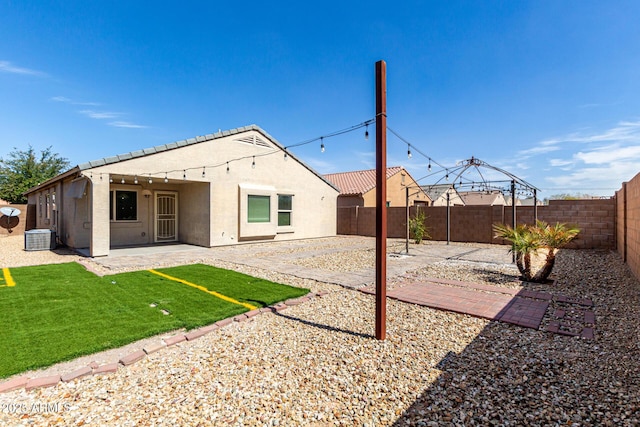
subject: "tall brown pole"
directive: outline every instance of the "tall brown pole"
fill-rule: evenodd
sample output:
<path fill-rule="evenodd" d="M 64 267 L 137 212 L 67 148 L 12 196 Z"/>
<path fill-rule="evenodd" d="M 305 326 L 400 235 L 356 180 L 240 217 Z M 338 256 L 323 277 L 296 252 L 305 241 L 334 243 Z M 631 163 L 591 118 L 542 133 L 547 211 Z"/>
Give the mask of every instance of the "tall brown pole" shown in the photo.
<path fill-rule="evenodd" d="M 383 60 L 376 62 L 376 73 L 376 339 L 385 341 L 386 335 L 386 249 L 387 227 L 386 191 L 386 74 L 386 64 Z"/>

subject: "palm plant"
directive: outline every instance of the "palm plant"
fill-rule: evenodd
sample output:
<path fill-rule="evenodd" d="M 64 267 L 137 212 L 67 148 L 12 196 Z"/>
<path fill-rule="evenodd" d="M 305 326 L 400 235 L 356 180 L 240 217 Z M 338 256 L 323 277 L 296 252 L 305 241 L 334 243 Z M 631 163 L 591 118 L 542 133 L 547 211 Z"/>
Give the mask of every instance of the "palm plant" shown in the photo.
<path fill-rule="evenodd" d="M 495 238 L 501 238 L 512 242 L 512 251 L 515 255 L 516 264 L 524 281 L 537 282 L 545 282 L 553 270 L 557 250 L 567 244 L 577 236 L 580 230 L 578 228 L 560 223 L 552 226 L 543 221 L 536 221 L 536 225 L 518 225 L 515 229 L 507 225 L 499 224 L 494 225 Z M 532 255 L 536 256 L 539 249 L 547 249 L 544 265 L 534 274 L 532 272 Z"/>

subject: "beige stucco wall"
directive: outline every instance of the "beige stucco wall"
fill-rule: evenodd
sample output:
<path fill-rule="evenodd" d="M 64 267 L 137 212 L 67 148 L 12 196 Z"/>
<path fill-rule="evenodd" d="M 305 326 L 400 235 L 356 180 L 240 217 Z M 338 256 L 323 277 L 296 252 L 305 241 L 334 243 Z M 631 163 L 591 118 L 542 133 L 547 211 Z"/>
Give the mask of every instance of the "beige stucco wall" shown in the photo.
<path fill-rule="evenodd" d="M 402 170 L 387 179 L 387 201 L 390 207 L 406 206 L 406 187 L 409 186 L 409 206 L 413 206 L 416 201 L 428 203 L 429 199 L 427 195 L 406 171 Z M 364 203 L 365 207 L 376 207 L 376 189 L 374 188 L 363 195 Z"/>
<path fill-rule="evenodd" d="M 336 190 L 290 156 L 284 158 L 282 150 L 274 146 L 268 147 L 233 141 L 238 138 L 254 135 L 270 143 L 260 132 L 253 130 L 245 132 L 82 171 L 83 175 L 93 181 L 88 196 L 92 198 L 89 224 L 83 223 L 82 227 L 90 229 L 92 256 L 108 255 L 109 246 L 148 244 L 154 242 L 153 197 L 144 198 L 141 192 L 175 191 L 178 195 L 179 241 L 204 246 L 226 245 L 256 238 L 278 240 L 331 236 L 336 234 Z M 267 236 L 255 234 L 247 224 L 247 213 L 242 193 L 239 189 L 241 185 L 246 187 L 261 186 L 272 187 L 272 202 L 271 228 L 276 231 Z M 131 222 L 115 222 L 109 220 L 109 189 L 138 191 L 138 219 Z M 277 194 L 293 194 L 292 227 L 277 227 Z M 72 223 L 73 233 L 84 233 L 78 223 Z M 230 162 L 227 172 L 227 160 L 246 158 Z M 138 184 L 132 184 L 137 176 Z M 165 175 L 170 182 L 164 182 Z M 113 183 L 108 183 L 111 176 Z"/>
<path fill-rule="evenodd" d="M 457 192 L 453 189 L 449 189 L 448 191 L 444 193 L 436 200 L 431 203 L 431 206 L 447 206 L 446 194 L 449 193 L 450 200 L 449 201 L 450 206 L 464 206 L 464 202 Z"/>

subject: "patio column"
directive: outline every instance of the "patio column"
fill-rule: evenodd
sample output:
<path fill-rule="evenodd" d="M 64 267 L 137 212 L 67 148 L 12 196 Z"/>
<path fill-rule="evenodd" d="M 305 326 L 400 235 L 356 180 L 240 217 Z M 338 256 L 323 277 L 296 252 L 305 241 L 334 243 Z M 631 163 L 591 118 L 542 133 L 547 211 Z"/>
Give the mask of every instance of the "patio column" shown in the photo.
<path fill-rule="evenodd" d="M 94 178 L 91 181 L 91 218 L 90 254 L 92 257 L 105 256 L 109 255 L 110 243 L 110 227 L 109 208 L 110 210 L 109 195 L 110 184 L 107 178 L 102 180 Z"/>

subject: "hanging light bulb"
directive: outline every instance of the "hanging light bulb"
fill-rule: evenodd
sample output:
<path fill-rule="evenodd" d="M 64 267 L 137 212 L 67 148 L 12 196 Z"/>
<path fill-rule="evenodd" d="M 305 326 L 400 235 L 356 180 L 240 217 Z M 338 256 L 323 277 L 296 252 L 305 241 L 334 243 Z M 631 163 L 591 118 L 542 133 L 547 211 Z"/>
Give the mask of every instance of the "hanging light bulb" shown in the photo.
<path fill-rule="evenodd" d="M 206 174 L 205 173 L 205 167 L 203 167 L 202 176 L 202 178 L 205 178 Z"/>
<path fill-rule="evenodd" d="M 254 170 L 256 165 L 255 162 L 255 156 L 253 156 L 252 165 L 251 165 Z"/>
<path fill-rule="evenodd" d="M 137 175 L 135 175 L 134 178 L 134 184 L 136 184 L 137 186 L 138 182 Z"/>
<path fill-rule="evenodd" d="M 186 180 L 187 179 L 186 174 L 186 170 L 183 170 L 183 180 Z"/>
<path fill-rule="evenodd" d="M 429 159 L 428 167 L 428 171 L 430 172 L 432 167 L 431 166 L 431 162 Z"/>
<path fill-rule="evenodd" d="M 324 153 L 325 151 L 325 146 L 323 142 L 323 137 L 321 137 L 321 152 Z"/>
<path fill-rule="evenodd" d="M 100 175 L 100 179 L 102 182 L 103 178 L 103 176 L 101 173 Z"/>
<path fill-rule="evenodd" d="M 410 149 L 410 145 L 408 145 L 408 149 L 407 154 L 408 159 L 411 159 L 412 158 L 412 154 Z"/>
<path fill-rule="evenodd" d="M 113 183 L 113 179 L 110 175 L 109 177 L 109 182 L 112 183 Z"/>
<path fill-rule="evenodd" d="M 228 174 L 230 170 L 229 166 L 229 162 L 226 162 L 226 171 Z"/>
<path fill-rule="evenodd" d="M 121 184 L 125 184 L 125 180 L 124 177 L 122 177 L 121 182 Z"/>
<path fill-rule="evenodd" d="M 168 183 L 169 180 L 168 179 L 167 173 L 165 171 L 164 183 Z"/>
<path fill-rule="evenodd" d="M 448 172 L 445 177 L 445 180 L 448 181 L 449 179 L 449 177 Z"/>
<path fill-rule="evenodd" d="M 284 155 L 284 159 L 287 160 L 288 156 L 288 154 L 285 148 Z"/>
<path fill-rule="evenodd" d="M 153 182 L 152 178 L 150 177 L 152 176 L 149 176 L 148 181 L 149 184 L 152 184 Z"/>
<path fill-rule="evenodd" d="M 368 140 L 369 139 L 368 124 L 366 125 L 365 134 L 365 140 Z"/>

